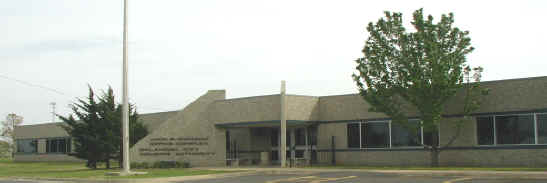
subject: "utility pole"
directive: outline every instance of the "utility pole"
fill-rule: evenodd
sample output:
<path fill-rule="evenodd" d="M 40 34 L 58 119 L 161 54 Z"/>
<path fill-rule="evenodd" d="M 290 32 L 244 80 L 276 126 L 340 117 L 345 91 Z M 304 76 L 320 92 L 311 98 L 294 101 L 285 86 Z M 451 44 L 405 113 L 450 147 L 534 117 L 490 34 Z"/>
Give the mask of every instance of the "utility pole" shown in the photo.
<path fill-rule="evenodd" d="M 122 120 L 122 139 L 123 147 L 122 145 L 123 157 L 123 170 L 120 174 L 126 175 L 130 175 L 129 144 L 129 118 L 128 95 L 128 57 L 127 53 L 128 49 L 127 47 L 128 37 L 127 31 L 128 27 L 127 18 L 128 20 L 128 0 L 124 0 L 124 4 L 123 35 L 123 89 Z"/>

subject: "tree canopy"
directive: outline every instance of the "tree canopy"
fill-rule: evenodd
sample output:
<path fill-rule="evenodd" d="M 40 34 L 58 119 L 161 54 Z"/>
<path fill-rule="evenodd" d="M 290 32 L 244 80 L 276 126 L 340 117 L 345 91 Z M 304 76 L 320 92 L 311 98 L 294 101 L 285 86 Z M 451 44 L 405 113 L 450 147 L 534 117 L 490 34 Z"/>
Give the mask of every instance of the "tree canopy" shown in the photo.
<path fill-rule="evenodd" d="M 389 116 L 397 123 L 408 124 L 408 117 L 405 111 L 410 106 L 416 108 L 422 121 L 421 125 L 426 132 L 432 132 L 431 139 L 432 144 L 438 144 L 438 128 L 443 116 L 445 104 L 459 92 L 465 92 L 464 107 L 460 113 L 466 117 L 480 105 L 480 94 L 487 94 L 480 87 L 480 80 L 483 69 L 479 67 L 471 68 L 466 62 L 466 56 L 474 50 L 472 46 L 468 31 L 463 31 L 453 26 L 454 18 L 452 13 L 442 15 L 440 21 L 435 23 L 432 15 L 424 17 L 423 10 L 419 9 L 413 13 L 413 21 L 411 21 L 414 31 L 410 32 L 404 27 L 402 13 L 385 12 L 385 17 L 380 19 L 376 23 L 370 22 L 367 28 L 369 35 L 363 50 L 364 57 L 357 59 L 357 73 L 352 76 L 363 98 L 372 106 L 369 110 L 373 112 L 382 112 Z M 432 155 L 432 166 L 438 164 L 438 155 L 439 149 L 437 145 L 431 145 Z M 455 138 L 451 138 L 451 144 Z"/>
<path fill-rule="evenodd" d="M 121 105 L 116 103 L 114 96 L 113 91 L 109 86 L 108 91 L 97 97 L 91 87 L 89 87 L 89 96 L 85 99 L 77 99 L 77 102 L 72 104 L 72 111 L 74 112 L 67 117 L 59 116 L 64 123 L 63 127 L 72 138 L 74 143 L 74 153 L 69 154 L 76 157 L 87 160 L 86 166 L 92 168 L 96 168 L 96 162 L 106 162 L 108 169 L 110 166 L 109 162 L 112 158 L 121 161 L 122 140 L 121 129 L 121 119 L 122 109 Z M 130 116 L 129 120 L 130 134 L 130 146 L 132 146 L 137 142 L 148 134 L 148 132 L 144 125 L 139 121 L 139 117 L 134 105 L 130 103 Z"/>
<path fill-rule="evenodd" d="M 2 121 L 1 124 L 2 127 L 0 131 L 0 142 L 3 138 L 7 144 L 6 148 L 2 148 L 0 151 L 0 154 L 6 153 L 11 155 L 13 158 L 13 154 L 15 149 L 15 135 L 14 130 L 16 126 L 20 125 L 23 121 L 23 117 L 13 113 L 7 115 L 5 121 Z"/>

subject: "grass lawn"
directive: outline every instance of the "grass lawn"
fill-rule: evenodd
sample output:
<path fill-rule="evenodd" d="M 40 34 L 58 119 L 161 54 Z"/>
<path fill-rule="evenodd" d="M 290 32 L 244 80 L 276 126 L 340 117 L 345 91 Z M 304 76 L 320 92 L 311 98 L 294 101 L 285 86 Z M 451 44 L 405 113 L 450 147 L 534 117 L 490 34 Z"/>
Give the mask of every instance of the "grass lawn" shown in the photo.
<path fill-rule="evenodd" d="M 309 168 L 321 168 L 344 169 L 352 169 L 375 170 L 438 170 L 442 171 L 444 170 L 448 171 L 452 170 L 469 171 L 547 171 L 547 167 L 530 168 L 526 167 L 408 167 L 386 166 L 382 166 L 384 167 L 378 166 L 317 166 Z"/>
<path fill-rule="evenodd" d="M 72 178 L 95 179 L 146 178 L 169 177 L 179 176 L 200 175 L 233 172 L 232 171 L 197 170 L 180 168 L 168 169 L 132 169 L 132 171 L 139 171 L 148 172 L 148 174 L 142 175 L 137 175 L 128 177 L 110 176 L 105 175 L 105 173 L 119 171 L 119 169 L 105 169 L 103 164 L 96 170 L 89 169 L 85 167 L 83 162 L 78 163 L 70 162 L 14 162 L 10 160 L 0 160 L 0 177 L 35 178 Z"/>

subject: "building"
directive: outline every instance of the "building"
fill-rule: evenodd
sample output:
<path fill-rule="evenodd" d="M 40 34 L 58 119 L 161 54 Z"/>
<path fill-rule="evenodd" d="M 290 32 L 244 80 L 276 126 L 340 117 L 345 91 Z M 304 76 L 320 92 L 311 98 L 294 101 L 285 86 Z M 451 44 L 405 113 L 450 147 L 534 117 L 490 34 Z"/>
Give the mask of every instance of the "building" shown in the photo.
<path fill-rule="evenodd" d="M 410 166 L 427 166 L 430 162 L 430 153 L 419 144 L 428 143 L 427 136 L 432 134 L 423 133 L 421 129 L 409 130 L 391 122 L 387 116 L 381 113 L 368 112 L 369 105 L 357 94 L 326 96 L 309 96 L 282 94 L 226 99 L 224 90 L 210 90 L 180 111 L 162 113 L 144 114 L 141 119 L 150 125 L 151 133 L 136 144 L 130 151 L 131 162 L 181 161 L 188 162 L 193 166 L 214 166 L 255 164 L 268 165 L 279 165 L 280 155 L 280 121 L 284 112 L 287 123 L 287 160 L 291 165 L 306 164 L 325 164 L 383 166 L 395 165 Z M 547 165 L 547 77 L 526 78 L 483 82 L 482 86 L 490 88 L 490 94 L 484 97 L 480 109 L 461 126 L 461 134 L 450 147 L 443 150 L 440 156 L 440 164 L 447 166 L 520 166 L 541 167 Z M 71 148 L 70 138 L 55 124 L 42 124 L 16 127 L 16 137 L 19 149 L 15 156 L 16 161 L 48 161 L 77 160 L 58 152 Z M 463 109 L 459 94 L 447 104 L 445 117 L 440 126 L 439 140 L 441 145 L 447 143 L 456 132 L 454 121 L 463 119 L 460 112 Z M 414 109 L 408 109 L 408 114 L 418 123 L 419 117 Z M 281 99 L 286 99 L 283 106 Z"/>

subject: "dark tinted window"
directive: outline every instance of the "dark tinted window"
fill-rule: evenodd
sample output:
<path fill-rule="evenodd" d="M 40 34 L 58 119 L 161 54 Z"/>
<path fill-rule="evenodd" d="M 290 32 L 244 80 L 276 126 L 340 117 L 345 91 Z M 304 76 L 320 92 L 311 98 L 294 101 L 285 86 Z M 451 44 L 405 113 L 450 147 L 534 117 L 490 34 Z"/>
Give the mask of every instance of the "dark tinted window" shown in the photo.
<path fill-rule="evenodd" d="M 533 115 L 513 115 L 509 116 L 495 116 L 496 124 L 497 144 L 534 144 L 535 142 L 534 122 Z"/>
<path fill-rule="evenodd" d="M 312 127 L 308 127 L 308 145 L 317 145 L 317 126 L 310 126 Z"/>
<path fill-rule="evenodd" d="M 29 153 L 33 153 L 37 152 L 37 140 L 31 139 L 27 139 L 23 140 L 17 140 L 17 152 Z"/>
<path fill-rule="evenodd" d="M 295 158 L 304 158 L 304 150 L 295 150 Z"/>
<path fill-rule="evenodd" d="M 392 123 L 392 128 L 391 126 L 392 132 L 392 146 L 417 146 L 421 145 L 421 129 L 419 125 L 419 121 L 409 121 L 408 124 L 404 125 L 393 122 Z"/>
<path fill-rule="evenodd" d="M 425 145 L 427 145 L 431 146 L 433 143 L 434 137 L 434 133 L 437 133 L 437 137 L 436 140 L 437 138 L 435 145 L 438 146 L 439 146 L 439 135 L 438 131 L 436 132 L 431 132 L 425 131 L 425 130 L 424 128 L 424 132 L 423 136 L 424 134 L 423 140 Z"/>
<path fill-rule="evenodd" d="M 60 152 L 65 153 L 67 149 L 66 139 L 58 139 L 58 152 Z"/>
<path fill-rule="evenodd" d="M 365 140 L 363 143 L 363 147 L 370 148 L 382 148 L 389 147 L 389 123 L 385 122 L 378 122 L 376 123 L 363 123 L 364 131 Z"/>
<path fill-rule="evenodd" d="M 351 148 L 359 148 L 360 146 L 360 141 L 359 128 L 359 124 L 357 123 L 349 123 L 351 124 L 347 124 L 347 133 L 348 147 Z"/>
<path fill-rule="evenodd" d="M 53 140 L 47 140 L 47 141 L 49 145 L 49 152 L 58 152 L 58 142 L 55 138 L 55 140 L 51 139 Z"/>
<path fill-rule="evenodd" d="M 295 142 L 296 144 L 294 145 L 306 145 L 306 140 L 304 128 L 299 128 L 295 130 Z"/>
<path fill-rule="evenodd" d="M 279 130 L 275 128 L 271 130 L 271 143 L 273 147 L 277 147 L 279 143 L 278 139 L 279 135 Z"/>
<path fill-rule="evenodd" d="M 546 144 L 547 142 L 547 114 L 538 114 L 537 117 L 538 139 L 538 143 L 542 144 Z"/>
<path fill-rule="evenodd" d="M 478 144 L 481 145 L 493 145 L 494 143 L 494 119 L 491 115 L 487 117 L 477 117 L 476 120 L 477 132 L 477 136 Z"/>
<path fill-rule="evenodd" d="M 275 161 L 279 160 L 279 151 L 271 151 L 271 160 Z"/>

